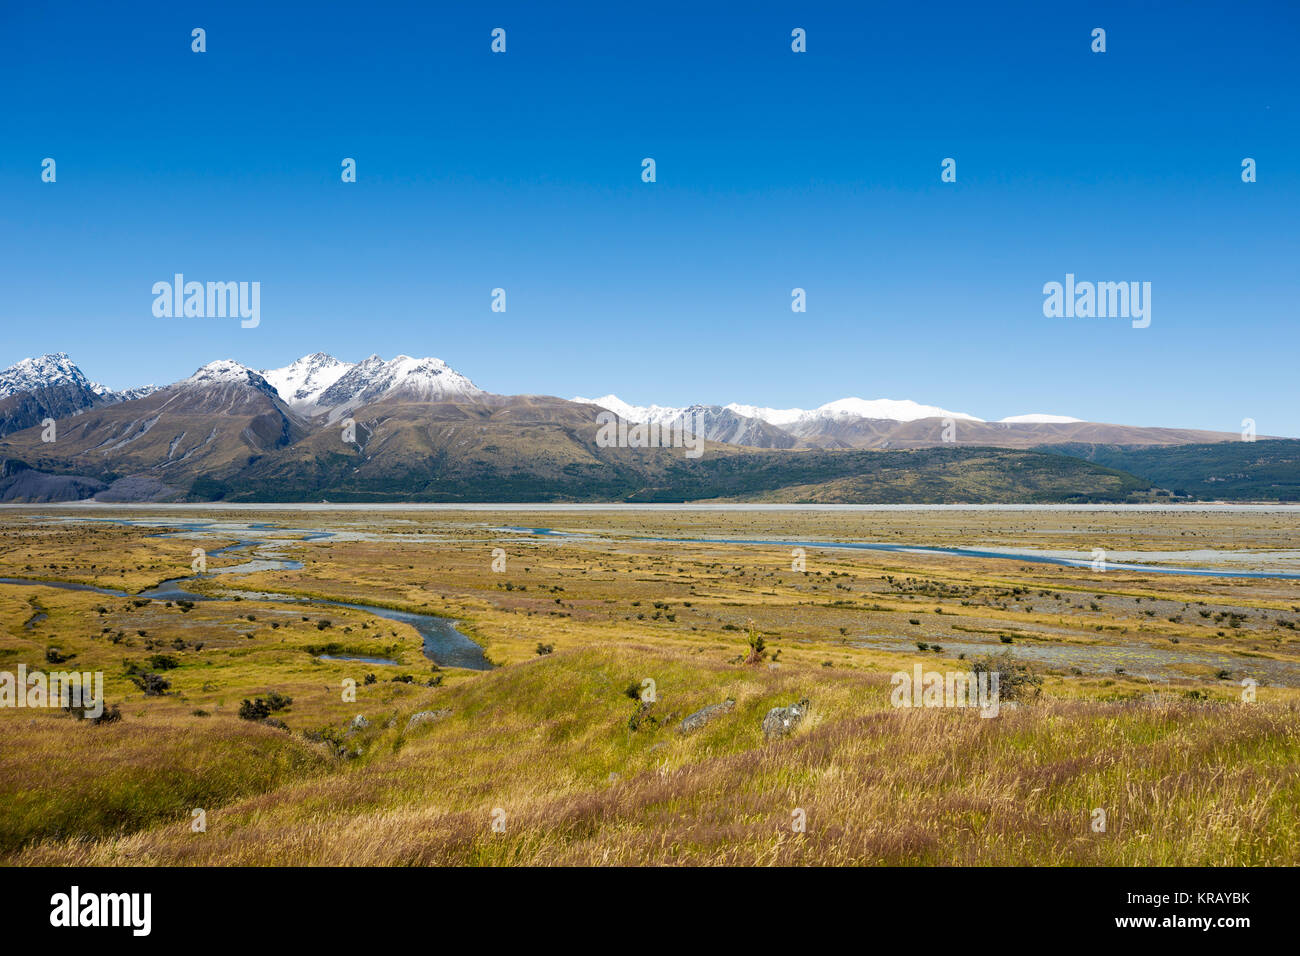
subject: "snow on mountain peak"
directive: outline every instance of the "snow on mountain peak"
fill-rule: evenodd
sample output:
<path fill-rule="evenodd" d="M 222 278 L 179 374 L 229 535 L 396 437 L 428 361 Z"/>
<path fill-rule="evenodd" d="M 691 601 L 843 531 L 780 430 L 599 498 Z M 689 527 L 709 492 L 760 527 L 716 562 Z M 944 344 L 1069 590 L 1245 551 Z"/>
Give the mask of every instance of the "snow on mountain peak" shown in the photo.
<path fill-rule="evenodd" d="M 316 352 L 298 359 L 289 365 L 281 368 L 265 370 L 261 373 L 286 403 L 296 410 L 312 413 L 324 392 L 355 366 L 322 352 Z"/>
<path fill-rule="evenodd" d="M 159 390 L 159 386 L 152 384 L 140 386 L 135 386 L 120 390 L 115 390 L 96 382 L 91 382 L 90 387 L 93 392 L 106 402 L 115 403 L 143 398 Z"/>
<path fill-rule="evenodd" d="M 909 400 L 880 399 L 872 401 L 851 397 L 830 402 L 812 410 L 795 408 L 779 409 L 734 403 L 723 406 L 726 410 L 745 417 L 758 419 L 781 429 L 802 422 L 825 418 L 840 420 L 859 418 L 889 420 L 904 422 L 927 418 L 948 418 L 978 422 L 982 420 L 965 413 L 952 412 L 936 406 L 923 405 Z M 613 411 L 621 417 L 634 422 L 666 422 L 677 418 L 690 408 L 654 405 L 640 406 L 630 404 L 611 394 L 595 399 L 576 397 L 571 401 L 596 405 Z"/>
<path fill-rule="evenodd" d="M 779 409 L 734 403 L 724 406 L 737 414 L 761 420 L 775 426 L 780 427 L 795 423 L 802 417 L 811 414 L 805 410 L 796 408 L 788 409 Z"/>
<path fill-rule="evenodd" d="M 432 357 L 416 358 L 405 355 L 397 355 L 391 362 L 387 363 L 387 369 L 395 386 L 400 385 L 405 387 L 430 385 L 436 383 L 439 391 L 450 389 L 458 392 L 478 390 L 468 379 L 453 369 L 440 359 Z"/>
<path fill-rule="evenodd" d="M 320 351 L 304 356 L 283 367 L 258 372 L 230 359 L 207 363 L 177 385 L 245 384 L 274 391 L 291 409 L 310 416 L 328 412 L 331 421 L 354 409 L 389 397 L 420 401 L 443 401 L 472 398 L 484 393 L 472 381 L 437 358 L 400 354 L 387 361 L 376 353 L 354 364 Z M 747 428 L 735 418 L 757 420 L 795 435 L 858 419 L 909 422 L 932 417 L 983 423 L 975 416 L 909 400 L 843 398 L 811 409 L 793 408 L 782 409 L 737 403 L 728 404 L 719 412 L 715 406 L 689 406 L 633 405 L 610 393 L 598 398 L 574 397 L 572 401 L 609 409 L 628 421 L 671 424 L 699 411 L 711 422 L 726 420 L 731 430 Z M 116 391 L 88 380 L 65 351 L 22 360 L 0 373 L 0 398 L 49 386 L 71 385 L 85 388 L 106 403 L 142 398 L 157 390 L 152 384 Z M 998 424 L 1071 424 L 1085 420 L 1068 416 L 1035 413 L 999 418 Z"/>
<path fill-rule="evenodd" d="M 851 397 L 834 401 L 820 406 L 813 414 L 822 417 L 880 419 L 906 422 L 928 418 L 947 418 L 978 422 L 983 420 L 968 414 L 949 411 L 940 407 L 920 404 L 910 400 L 893 400 L 887 399 L 867 400 Z"/>
<path fill-rule="evenodd" d="M 315 413 L 328 410 L 331 421 L 345 412 L 382 399 L 399 397 L 421 401 L 443 401 L 475 397 L 484 393 L 470 379 L 453 369 L 440 359 L 431 357 L 418 358 L 400 354 L 388 362 L 375 353 L 346 370 L 316 394 L 311 411 Z"/>
<path fill-rule="evenodd" d="M 592 399 L 577 397 L 570 400 L 576 403 L 595 405 L 613 412 L 621 418 L 634 423 L 655 422 L 660 423 L 669 422 L 677 418 L 688 409 L 684 407 L 658 406 L 659 405 L 641 406 L 633 405 L 620 399 L 615 395 L 611 394 L 598 398 Z"/>
<path fill-rule="evenodd" d="M 224 359 L 207 363 L 190 376 L 176 384 L 191 386 L 203 386 L 233 384 L 245 384 L 263 387 L 269 385 L 259 373 L 235 361 Z"/>
<path fill-rule="evenodd" d="M 1052 423 L 1059 424 L 1084 422 L 1084 419 L 1065 416 L 1046 414 L 1027 414 L 1023 415 L 1013 416 L 998 419 L 999 423 L 1011 424 L 1016 423 Z"/>
<path fill-rule="evenodd" d="M 66 352 L 55 352 L 32 358 L 26 358 L 0 372 L 0 398 L 21 392 L 58 385 L 76 385 L 90 390 L 91 384 Z"/>

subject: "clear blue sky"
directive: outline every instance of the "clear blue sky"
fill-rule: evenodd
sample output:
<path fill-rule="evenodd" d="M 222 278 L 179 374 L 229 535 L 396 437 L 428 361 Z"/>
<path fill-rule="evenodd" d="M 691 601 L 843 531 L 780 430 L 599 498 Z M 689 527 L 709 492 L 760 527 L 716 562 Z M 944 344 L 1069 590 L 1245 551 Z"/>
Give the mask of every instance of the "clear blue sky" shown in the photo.
<path fill-rule="evenodd" d="M 1300 287 L 1300 8 L 1294 3 L 941 4 L 691 3 L 168 3 L 0 3 L 0 365 L 46 351 L 67 350 L 89 375 L 114 387 L 175 380 L 215 357 L 267 368 L 319 349 L 355 361 L 371 353 L 439 356 L 493 392 L 604 395 L 642 403 L 737 402 L 808 407 L 848 395 L 913 399 L 988 418 L 1044 411 L 1103 421 L 1236 429 L 1251 416 L 1262 434 L 1300 435 L 1297 304 Z M 255 330 L 224 319 L 154 319 L 150 286 L 178 271 L 192 279 L 261 281 L 262 322 Z M 1152 282 L 1152 326 L 1136 331 L 1123 319 L 1044 319 L 1042 286 L 1070 272 L 1082 279 Z M 342 157 L 357 158 L 359 182 L 340 183 Z M 940 160 L 957 158 L 958 183 L 940 183 Z M 491 28 L 507 29 L 507 54 L 489 52 Z M 808 313 L 790 312 L 792 287 L 807 289 Z M 191 28 L 206 28 L 208 53 L 191 53 Z M 1258 160 L 1258 183 L 1241 183 L 1241 159 Z M 792 28 L 807 29 L 808 53 L 790 52 Z M 508 312 L 490 312 L 492 288 L 507 289 Z M 1107 29 L 1107 53 L 1090 52 L 1092 28 Z M 640 182 L 644 156 L 656 158 L 658 183 Z M 57 183 L 40 182 L 40 161 L 57 159 Z"/>

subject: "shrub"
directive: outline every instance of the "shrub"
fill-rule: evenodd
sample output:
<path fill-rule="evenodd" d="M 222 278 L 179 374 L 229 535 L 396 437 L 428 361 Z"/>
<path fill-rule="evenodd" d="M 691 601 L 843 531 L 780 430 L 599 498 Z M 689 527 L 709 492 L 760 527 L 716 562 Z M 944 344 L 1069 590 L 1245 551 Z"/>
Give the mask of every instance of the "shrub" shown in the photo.
<path fill-rule="evenodd" d="M 750 621 L 747 640 L 750 651 L 743 662 L 748 665 L 756 665 L 762 662 L 767 655 L 765 640 Z"/>
<path fill-rule="evenodd" d="M 140 689 L 144 692 L 145 696 L 164 696 L 170 687 L 170 682 L 157 673 L 143 672 L 129 675 L 130 680 Z"/>
<path fill-rule="evenodd" d="M 303 737 L 308 740 L 326 745 L 335 756 L 342 757 L 350 757 L 356 755 L 348 747 L 342 733 L 335 728 L 327 726 L 318 730 L 303 732 Z"/>
<path fill-rule="evenodd" d="M 244 699 L 239 708 L 239 717 L 244 720 L 257 721 L 266 719 L 270 714 L 270 707 L 263 699 L 259 698 L 254 700 Z"/>
<path fill-rule="evenodd" d="M 652 727 L 657 726 L 660 721 L 650 712 L 654 705 L 649 702 L 640 702 L 629 719 L 627 728 L 631 731 L 637 731 L 644 725 Z"/>
<path fill-rule="evenodd" d="M 80 719 L 84 719 L 89 723 L 96 725 L 120 721 L 122 716 L 118 705 L 105 705 L 98 716 L 88 716 L 89 708 L 82 704 L 78 705 L 70 704 L 64 710 Z"/>
<path fill-rule="evenodd" d="M 97 717 L 88 718 L 92 724 L 96 725 L 114 723 L 120 721 L 122 717 L 119 705 L 113 704 L 105 707 L 102 713 Z"/>
<path fill-rule="evenodd" d="M 1013 659 L 1008 651 L 998 655 L 987 655 L 972 661 L 972 672 L 976 675 L 986 672 L 991 675 L 997 674 L 999 698 L 1008 701 L 1025 701 L 1037 698 L 1041 692 L 1042 678 L 1033 671 L 1028 663 Z"/>

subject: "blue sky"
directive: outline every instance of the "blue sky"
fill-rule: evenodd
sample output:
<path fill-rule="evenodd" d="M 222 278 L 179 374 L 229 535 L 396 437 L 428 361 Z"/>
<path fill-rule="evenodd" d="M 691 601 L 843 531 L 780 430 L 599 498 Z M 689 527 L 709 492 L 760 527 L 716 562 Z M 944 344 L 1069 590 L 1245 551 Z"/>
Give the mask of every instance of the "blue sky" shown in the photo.
<path fill-rule="evenodd" d="M 371 353 L 439 356 L 492 392 L 619 396 L 638 403 L 732 402 L 809 407 L 844 396 L 910 398 L 987 418 L 1042 411 L 1104 421 L 1235 429 L 1250 416 L 1262 434 L 1300 435 L 1296 305 L 1300 282 L 1300 9 L 1294 4 L 1034 3 L 992 5 L 759 3 L 548 4 L 242 3 L 11 3 L 0 5 L 0 365 L 46 351 L 68 351 L 90 376 L 114 387 L 175 380 L 215 357 L 267 368 L 319 349 L 355 361 Z M 155 319 L 150 286 L 178 272 L 197 280 L 261 282 L 261 326 L 250 330 L 229 319 Z M 1152 326 L 1134 330 L 1126 319 L 1044 318 L 1042 286 L 1069 273 L 1082 280 L 1151 282 Z M 790 312 L 791 288 L 807 289 L 808 312 Z M 489 52 L 492 28 L 507 29 L 507 53 Z M 342 158 L 357 159 L 358 183 L 340 182 Z M 191 53 L 191 28 L 206 28 L 208 52 Z M 940 183 L 942 158 L 957 159 L 957 183 Z M 790 52 L 792 28 L 807 30 L 808 53 Z M 1107 29 L 1107 53 L 1090 52 L 1092 28 Z M 1242 158 L 1258 161 L 1258 183 L 1241 182 Z M 40 182 L 42 158 L 56 158 L 57 183 Z M 507 289 L 507 313 L 490 311 L 492 288 Z M 640 181 L 645 156 L 657 160 L 657 183 Z"/>

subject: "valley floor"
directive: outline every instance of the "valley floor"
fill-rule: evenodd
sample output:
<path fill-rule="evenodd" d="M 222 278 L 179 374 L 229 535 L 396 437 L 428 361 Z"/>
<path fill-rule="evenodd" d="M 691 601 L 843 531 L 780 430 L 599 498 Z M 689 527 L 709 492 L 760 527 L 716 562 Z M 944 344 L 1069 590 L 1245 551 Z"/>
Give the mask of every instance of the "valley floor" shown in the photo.
<path fill-rule="evenodd" d="M 757 510 L 734 509 L 546 510 L 92 508 L 36 506 L 0 512 L 0 671 L 99 671 L 120 720 L 95 724 L 60 710 L 0 706 L 0 861 L 12 864 L 966 864 L 1203 865 L 1300 864 L 1300 579 L 1158 572 L 1300 573 L 1300 512 L 1295 509 Z M 996 717 L 963 707 L 894 707 L 896 673 L 995 668 L 1006 678 Z M 490 670 L 441 665 L 433 631 L 475 641 Z M 806 699 L 807 712 L 787 736 L 764 737 L 765 714 Z M 1011 553 L 1017 557 L 832 547 L 851 542 Z M 262 699 L 271 719 L 241 719 L 241 703 Z M 693 730 L 683 718 L 731 700 Z"/>

